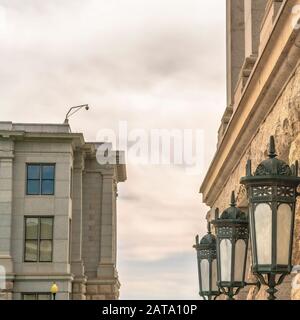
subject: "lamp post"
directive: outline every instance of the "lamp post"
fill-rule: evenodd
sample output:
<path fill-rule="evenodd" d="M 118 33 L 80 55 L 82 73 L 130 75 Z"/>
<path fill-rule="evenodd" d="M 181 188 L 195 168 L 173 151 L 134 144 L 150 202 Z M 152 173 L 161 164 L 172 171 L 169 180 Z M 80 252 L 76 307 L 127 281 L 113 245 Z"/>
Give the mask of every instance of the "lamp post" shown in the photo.
<path fill-rule="evenodd" d="M 236 207 L 236 201 L 234 191 L 232 194 L 230 207 L 223 212 L 220 218 L 217 209 L 216 219 L 212 222 L 216 229 L 217 241 L 217 273 L 218 285 L 221 290 L 228 298 L 228 300 L 234 300 L 234 296 L 238 294 L 240 290 L 246 286 L 245 279 L 245 275 L 247 256 L 249 232 L 248 227 L 248 219 L 245 213 Z"/>
<path fill-rule="evenodd" d="M 68 124 L 69 122 L 69 118 L 73 115 L 79 111 L 83 108 L 88 111 L 90 108 L 88 104 L 83 104 L 85 105 L 82 105 L 71 107 L 66 115 L 64 122 L 64 124 Z"/>
<path fill-rule="evenodd" d="M 294 228 L 295 212 L 296 200 L 299 195 L 297 188 L 300 184 L 300 178 L 298 175 L 298 162 L 291 166 L 278 159 L 275 148 L 275 140 L 273 136 L 270 138 L 269 153 L 269 158 L 261 163 L 252 175 L 251 160 L 247 161 L 246 176 L 241 179 L 241 183 L 246 186 L 249 202 L 250 228 L 253 266 L 252 267 L 253 272 L 258 278 L 260 282 L 268 287 L 267 291 L 269 300 L 275 300 L 277 291 L 276 287 L 281 284 L 286 276 L 292 272 L 292 255 Z"/>
<path fill-rule="evenodd" d="M 50 291 L 53 297 L 53 300 L 56 300 L 56 295 L 58 291 L 58 287 L 56 283 L 54 282 L 51 287 Z"/>
<path fill-rule="evenodd" d="M 217 286 L 217 266 L 216 243 L 216 238 L 211 232 L 211 226 L 208 222 L 208 233 L 199 241 L 199 236 L 196 237 L 196 245 L 193 245 L 197 252 L 198 270 L 200 292 L 199 293 L 201 297 L 205 300 L 211 300 L 215 298 L 220 295 L 219 290 Z"/>

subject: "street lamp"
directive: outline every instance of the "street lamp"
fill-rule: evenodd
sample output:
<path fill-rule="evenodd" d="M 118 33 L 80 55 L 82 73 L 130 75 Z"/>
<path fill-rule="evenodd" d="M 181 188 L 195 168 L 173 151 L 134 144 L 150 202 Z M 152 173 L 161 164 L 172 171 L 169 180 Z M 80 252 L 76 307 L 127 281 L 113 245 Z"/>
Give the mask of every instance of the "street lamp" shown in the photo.
<path fill-rule="evenodd" d="M 273 135 L 270 139 L 269 154 L 269 158 L 261 163 L 257 168 L 254 174 L 252 174 L 251 164 L 251 160 L 247 161 L 246 176 L 241 179 L 241 183 L 246 185 L 249 202 L 250 226 L 250 230 L 252 246 L 253 273 L 257 276 L 260 282 L 268 287 L 269 300 L 276 300 L 276 288 L 292 270 L 292 254 L 296 200 L 299 195 L 297 188 L 300 184 L 300 178 L 298 175 L 298 162 L 291 166 L 276 158 L 275 141 Z"/>
<path fill-rule="evenodd" d="M 216 238 L 211 232 L 211 226 L 208 222 L 208 233 L 199 241 L 199 236 L 196 237 L 196 245 L 193 245 L 197 252 L 198 270 L 200 292 L 198 293 L 202 296 L 204 300 L 211 300 L 215 298 L 220 294 L 219 290 L 217 286 L 217 266 L 216 243 Z"/>
<path fill-rule="evenodd" d="M 50 291 L 53 297 L 53 300 L 56 300 L 56 295 L 58 291 L 58 287 L 56 283 L 54 282 L 51 287 Z"/>
<path fill-rule="evenodd" d="M 83 108 L 88 111 L 89 109 L 89 105 L 87 104 L 83 104 L 85 105 L 82 105 L 71 107 L 66 115 L 64 122 L 64 124 L 68 124 L 69 122 L 69 118 L 73 115 L 79 111 Z"/>
<path fill-rule="evenodd" d="M 234 296 L 238 294 L 240 290 L 246 286 L 245 277 L 249 234 L 248 225 L 248 219 L 245 213 L 236 207 L 236 201 L 234 192 L 232 192 L 230 207 L 223 212 L 220 219 L 218 209 L 216 215 L 216 219 L 212 222 L 216 229 L 217 241 L 217 255 L 218 285 L 220 289 L 228 298 L 228 300 L 234 300 Z"/>

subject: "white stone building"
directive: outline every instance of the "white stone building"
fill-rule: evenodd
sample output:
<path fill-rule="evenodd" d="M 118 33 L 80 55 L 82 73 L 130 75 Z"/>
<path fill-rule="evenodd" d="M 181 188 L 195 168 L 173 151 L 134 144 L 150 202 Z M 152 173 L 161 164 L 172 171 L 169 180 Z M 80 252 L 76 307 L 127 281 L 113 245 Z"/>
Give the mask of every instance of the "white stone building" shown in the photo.
<path fill-rule="evenodd" d="M 35 124 L 16 124 L 9 122 L 0 122 L 0 265 L 6 269 L 6 285 L 0 293 L 1 299 L 50 299 L 50 287 L 55 282 L 59 287 L 57 299 L 92 299 L 118 299 L 120 286 L 116 266 L 116 213 L 117 183 L 126 181 L 126 169 L 124 164 L 108 165 L 99 165 L 96 159 L 97 143 L 86 143 L 82 133 L 71 133 L 69 125 Z M 122 153 L 116 152 L 116 157 L 118 160 Z"/>

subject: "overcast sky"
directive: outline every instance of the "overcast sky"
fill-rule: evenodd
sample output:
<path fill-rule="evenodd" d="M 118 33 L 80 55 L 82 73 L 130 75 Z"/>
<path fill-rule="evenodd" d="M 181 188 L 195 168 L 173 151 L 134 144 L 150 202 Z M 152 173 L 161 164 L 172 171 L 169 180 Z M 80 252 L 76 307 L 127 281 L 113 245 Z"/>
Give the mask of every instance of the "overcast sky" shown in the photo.
<path fill-rule="evenodd" d="M 88 102 L 92 110 L 75 115 L 70 122 L 73 131 L 83 132 L 87 141 L 95 141 L 98 131 L 103 128 L 117 129 L 119 120 L 128 121 L 130 129 L 143 128 L 148 130 L 158 128 L 203 129 L 205 134 L 204 169 L 196 176 L 188 176 L 183 167 L 167 166 L 139 166 L 127 165 L 128 181 L 119 186 L 118 215 L 118 266 L 121 284 L 121 299 L 198 299 L 198 282 L 195 253 L 192 247 L 196 233 L 204 234 L 206 230 L 205 216 L 208 208 L 203 205 L 198 191 L 205 172 L 215 151 L 217 132 L 225 105 L 225 1 L 177 0 L 0 0 L 0 121 L 62 123 L 69 107 Z"/>

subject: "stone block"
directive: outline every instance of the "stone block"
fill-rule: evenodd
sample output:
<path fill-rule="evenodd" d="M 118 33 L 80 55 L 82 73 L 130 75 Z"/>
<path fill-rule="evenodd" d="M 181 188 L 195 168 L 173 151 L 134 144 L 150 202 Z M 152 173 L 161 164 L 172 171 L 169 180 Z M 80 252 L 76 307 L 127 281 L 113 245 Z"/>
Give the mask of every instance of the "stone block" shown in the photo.
<path fill-rule="evenodd" d="M 92 300 L 106 300 L 106 299 L 105 295 L 93 295 L 92 298 Z"/>
<path fill-rule="evenodd" d="M 87 300 L 85 295 L 83 294 L 72 294 L 72 300 Z"/>
<path fill-rule="evenodd" d="M 97 294 L 98 292 L 98 286 L 96 285 L 87 285 L 87 293 L 90 294 Z"/>
<path fill-rule="evenodd" d="M 69 242 L 66 238 L 66 240 L 56 240 L 55 238 L 54 242 L 53 259 L 55 262 L 62 263 L 68 263 L 69 259 Z"/>
<path fill-rule="evenodd" d="M 79 293 L 80 293 L 80 284 L 78 283 L 73 283 L 72 289 L 73 291 L 73 295 Z"/>
<path fill-rule="evenodd" d="M 112 287 L 111 285 L 99 285 L 98 288 L 98 292 L 102 294 L 111 294 L 113 292 Z"/>

